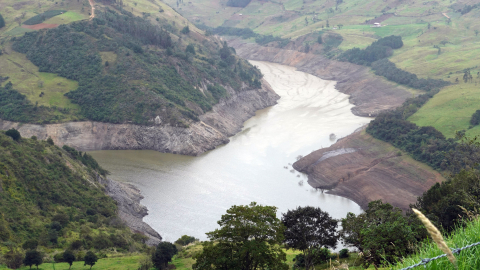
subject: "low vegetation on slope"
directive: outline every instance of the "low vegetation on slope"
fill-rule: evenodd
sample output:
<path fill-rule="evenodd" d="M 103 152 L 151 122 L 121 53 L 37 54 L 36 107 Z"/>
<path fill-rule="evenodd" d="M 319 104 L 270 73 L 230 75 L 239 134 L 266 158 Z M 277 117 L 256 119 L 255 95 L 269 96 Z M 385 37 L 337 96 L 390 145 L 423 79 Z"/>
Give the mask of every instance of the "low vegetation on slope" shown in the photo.
<path fill-rule="evenodd" d="M 0 132 L 0 214 L 0 252 L 3 256 L 2 262 L 13 268 L 16 264 L 15 259 L 27 250 L 58 251 L 71 250 L 79 260 L 83 260 L 87 250 L 102 250 L 115 247 L 118 251 L 143 250 L 145 237 L 139 234 L 133 234 L 117 216 L 117 207 L 115 201 L 106 195 L 97 178 L 106 173 L 91 156 L 67 147 L 62 149 L 54 145 L 52 140 L 40 141 L 35 138 L 22 138 L 16 130 L 10 130 L 6 132 Z"/>
<path fill-rule="evenodd" d="M 113 8 L 106 7 L 103 12 L 97 10 L 96 17 L 91 21 L 74 22 L 57 28 L 26 33 L 23 37 L 13 39 L 12 48 L 18 52 L 26 54 L 28 59 L 44 73 L 53 73 L 71 80 L 78 81 L 78 88 L 64 95 L 73 103 L 78 105 L 79 110 L 60 105 L 40 107 L 47 113 L 34 114 L 32 110 L 25 110 L 21 116 L 10 113 L 3 113 L 6 120 L 39 123 L 52 123 L 72 120 L 87 119 L 105 122 L 118 123 L 155 124 L 154 119 L 160 117 L 160 123 L 186 127 L 189 122 L 198 120 L 198 116 L 208 111 L 223 98 L 227 98 L 238 91 L 260 87 L 261 72 L 247 62 L 236 57 L 233 49 L 190 31 L 187 25 L 180 32 L 172 24 L 158 19 L 153 23 L 147 19 L 136 16 L 117 5 Z M 22 104 L 27 107 L 37 108 L 38 104 L 34 105 L 29 94 L 24 98 L 18 95 L 10 99 L 23 99 Z M 18 88 L 11 84 L 7 87 L 10 92 L 3 95 L 9 95 Z M 11 111 L 6 107 L 0 107 L 0 111 Z M 16 74 L 1 73 L 5 77 Z M 44 81 L 39 81 L 39 85 L 43 87 Z M 43 97 L 43 90 L 38 96 Z"/>

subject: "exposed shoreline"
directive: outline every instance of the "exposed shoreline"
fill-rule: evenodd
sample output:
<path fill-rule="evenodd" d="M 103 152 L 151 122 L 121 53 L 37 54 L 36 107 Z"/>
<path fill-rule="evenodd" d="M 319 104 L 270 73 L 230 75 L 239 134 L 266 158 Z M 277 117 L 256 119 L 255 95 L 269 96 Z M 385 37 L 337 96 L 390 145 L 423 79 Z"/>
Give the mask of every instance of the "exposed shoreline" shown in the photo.
<path fill-rule="evenodd" d="M 13 128 L 19 130 L 23 137 L 35 136 L 39 139 L 45 140 L 50 136 L 56 145 L 68 145 L 80 151 L 107 150 L 152 150 L 167 153 L 196 156 L 229 142 L 229 137 L 239 132 L 245 121 L 254 116 L 256 111 L 275 105 L 279 97 L 271 88 L 269 84 L 263 80 L 261 89 L 244 89 L 238 93 L 228 87 L 229 98 L 223 100 L 214 106 L 212 110 L 199 117 L 200 121 L 194 122 L 187 128 L 177 127 L 160 123 L 150 126 L 143 126 L 131 124 L 117 124 L 89 121 L 41 125 L 29 124 L 0 120 L 0 130 L 6 130 Z"/>
<path fill-rule="evenodd" d="M 404 210 L 409 209 L 409 205 L 415 203 L 417 198 L 436 183 L 445 180 L 440 174 L 426 165 L 414 160 L 407 155 L 403 156 L 398 154 L 398 150 L 389 144 L 375 139 L 360 129 L 348 136 L 340 139 L 330 147 L 314 151 L 294 163 L 294 169 L 307 174 L 310 186 L 326 190 L 326 193 L 350 199 L 366 209 L 370 201 L 379 200 L 389 203 Z M 291 66 L 322 79 L 338 81 L 335 87 L 339 92 L 350 95 L 349 101 L 356 106 L 351 109 L 353 114 L 360 116 L 375 117 L 379 112 L 399 107 L 411 94 L 406 89 L 371 73 L 367 67 L 328 59 L 321 55 L 304 53 L 294 50 L 260 46 L 252 43 L 247 43 L 239 38 L 227 38 L 229 45 L 234 47 L 240 56 L 250 60 L 267 61 Z M 288 46 L 294 47 L 295 43 Z"/>

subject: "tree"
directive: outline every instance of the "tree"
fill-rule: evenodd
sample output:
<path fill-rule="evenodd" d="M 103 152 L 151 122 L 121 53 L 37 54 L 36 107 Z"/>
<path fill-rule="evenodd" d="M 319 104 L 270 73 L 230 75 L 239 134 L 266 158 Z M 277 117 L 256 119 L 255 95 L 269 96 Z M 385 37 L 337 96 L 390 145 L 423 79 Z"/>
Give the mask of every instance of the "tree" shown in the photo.
<path fill-rule="evenodd" d="M 198 241 L 199 240 L 191 236 L 185 235 L 179 238 L 179 239 L 175 241 L 175 244 L 179 244 L 180 245 L 185 246 L 196 241 Z"/>
<path fill-rule="evenodd" d="M 23 264 L 30 267 L 31 270 L 32 265 L 36 265 L 36 266 L 38 270 L 38 266 L 43 263 L 43 257 L 40 252 L 39 252 L 35 250 L 31 250 L 27 251 L 24 259 L 23 260 Z"/>
<path fill-rule="evenodd" d="M 3 17 L 0 13 L 0 29 L 4 27 L 5 26 L 5 22 Z"/>
<path fill-rule="evenodd" d="M 18 130 L 12 128 L 12 129 L 7 130 L 4 134 L 12 138 L 13 140 L 18 141 L 20 140 L 21 136 Z"/>
<path fill-rule="evenodd" d="M 414 216 L 410 215 L 406 217 L 403 215 L 401 209 L 395 208 L 386 202 L 385 204 L 378 200 L 370 202 L 366 211 L 358 216 L 349 212 L 346 218 L 342 219 L 342 229 L 340 233 L 345 245 L 354 246 L 364 253 L 363 260 L 364 265 L 367 266 L 373 263 L 376 267 L 387 262 L 392 263 L 401 258 L 415 251 L 414 248 L 417 243 L 426 237 L 426 232 L 424 228 Z"/>
<path fill-rule="evenodd" d="M 90 265 L 90 270 L 93 266 L 98 261 L 98 257 L 91 251 L 88 251 L 85 256 L 84 259 L 84 266 L 89 265 Z"/>
<path fill-rule="evenodd" d="M 475 29 L 474 31 L 476 36 L 478 36 L 479 32 L 479 30 Z M 1 27 L 0 26 L 0 28 L 1 28 Z"/>
<path fill-rule="evenodd" d="M 46 140 L 49 145 L 54 145 L 53 139 L 50 137 Z"/>
<path fill-rule="evenodd" d="M 182 34 L 186 34 L 186 35 L 190 33 L 190 30 L 188 25 L 184 27 L 181 31 Z"/>
<path fill-rule="evenodd" d="M 66 250 L 63 254 L 63 260 L 69 264 L 69 269 L 70 269 L 72 265 L 76 258 L 75 257 L 75 256 L 71 250 Z"/>
<path fill-rule="evenodd" d="M 285 214 L 283 214 L 282 221 L 286 228 L 284 233 L 285 237 L 284 242 L 288 248 L 300 249 L 304 255 L 305 261 L 305 269 L 308 270 L 314 267 L 313 259 L 314 251 L 319 248 L 326 247 L 335 248 L 339 237 L 336 232 L 338 225 L 338 221 L 334 219 L 327 213 L 318 208 L 309 206 L 305 207 L 299 207 L 294 210 L 290 210 Z"/>
<path fill-rule="evenodd" d="M 343 24 L 339 24 L 337 25 L 340 30 L 343 26 Z"/>
<path fill-rule="evenodd" d="M 192 44 L 188 44 L 190 45 L 187 45 L 185 52 L 190 53 L 194 55 L 196 54 L 194 46 Z"/>
<path fill-rule="evenodd" d="M 284 226 L 276 216 L 276 212 L 277 208 L 272 206 L 261 206 L 253 202 L 249 205 L 233 206 L 227 210 L 227 214 L 223 215 L 218 223 L 221 228 L 207 234 L 210 240 L 203 243 L 203 251 L 195 256 L 196 262 L 193 266 L 193 269 L 203 270 L 204 269 L 240 269 L 244 270 L 263 269 L 287 270 L 286 255 L 278 245 L 282 243 L 283 239 Z"/>
<path fill-rule="evenodd" d="M 152 261 L 154 265 L 157 269 L 166 269 L 168 265 L 169 262 L 171 261 L 173 257 L 178 251 L 175 245 L 169 242 L 162 242 L 158 244 L 154 253 L 152 256 Z"/>

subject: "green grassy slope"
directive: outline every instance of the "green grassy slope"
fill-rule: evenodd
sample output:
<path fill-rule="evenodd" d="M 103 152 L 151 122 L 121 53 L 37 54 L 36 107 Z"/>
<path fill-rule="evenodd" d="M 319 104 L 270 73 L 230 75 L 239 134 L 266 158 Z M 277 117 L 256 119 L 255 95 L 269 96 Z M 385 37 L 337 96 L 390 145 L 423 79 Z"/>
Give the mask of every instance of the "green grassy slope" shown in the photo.
<path fill-rule="evenodd" d="M 158 115 L 163 124 L 187 127 L 191 121 L 198 121 L 198 116 L 210 110 L 220 99 L 228 97 L 233 91 L 227 92 L 226 88 L 240 91 L 246 87 L 259 88 L 261 73 L 246 61 L 237 58 L 233 50 L 226 48 L 221 55 L 223 44 L 218 40 L 208 37 L 166 5 L 158 1 L 123 1 L 123 5 L 104 6 L 101 2 L 96 4 L 96 18 L 90 21 L 84 20 L 85 14 L 78 8 L 87 9 L 85 5 L 75 5 L 71 0 L 59 5 L 65 13 L 53 12 L 40 13 L 44 8 L 36 8 L 39 14 L 59 14 L 46 20 L 43 23 L 60 23 L 59 28 L 17 33 L 17 37 L 10 39 L 11 31 L 5 28 L 0 33 L 0 48 L 4 53 L 0 57 L 0 76 L 4 78 L 4 86 L 9 80 L 14 84 L 13 89 L 24 95 L 33 105 L 51 108 L 57 111 L 56 115 L 47 114 L 33 122 L 38 123 L 53 123 L 85 119 L 107 122 L 120 123 L 152 124 Z M 50 5 L 50 10 L 59 9 L 58 5 Z M 185 52 L 189 44 L 193 50 Z M 187 27 L 190 31 L 180 31 Z M 43 18 L 37 15 L 32 18 Z"/>
<path fill-rule="evenodd" d="M 49 254 L 58 250 L 63 250 L 67 248 L 76 240 L 80 240 L 80 244 L 76 249 L 76 253 L 89 249 L 101 250 L 115 248 L 119 251 L 131 251 L 143 249 L 142 239 L 134 240 L 135 236 L 117 217 L 117 206 L 113 199 L 104 194 L 103 187 L 97 180 L 98 171 L 104 172 L 89 155 L 79 153 L 72 149 L 68 152 L 45 141 L 23 138 L 16 142 L 4 133 L 0 131 L 0 214 L 0 254 L 4 254 L 10 250 L 21 250 L 24 242 L 28 240 L 34 240 L 38 242 L 40 249 Z"/>

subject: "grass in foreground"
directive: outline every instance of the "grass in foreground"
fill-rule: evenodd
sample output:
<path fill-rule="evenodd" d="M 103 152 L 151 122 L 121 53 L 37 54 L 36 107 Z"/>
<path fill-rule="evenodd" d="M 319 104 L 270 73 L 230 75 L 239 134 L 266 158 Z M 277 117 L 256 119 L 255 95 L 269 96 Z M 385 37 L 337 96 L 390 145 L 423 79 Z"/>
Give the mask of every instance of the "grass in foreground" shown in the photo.
<path fill-rule="evenodd" d="M 480 241 L 480 219 L 477 219 L 471 222 L 464 228 L 457 229 L 451 236 L 446 238 L 447 245 L 451 248 L 460 248 Z M 480 246 L 470 248 L 466 249 L 455 255 L 457 263 L 458 270 L 474 269 L 480 269 Z M 424 247 L 420 248 L 420 251 L 414 256 L 407 258 L 401 263 L 400 263 L 392 269 L 399 269 L 410 266 L 419 262 L 424 258 L 433 258 L 444 253 L 433 243 L 427 243 Z M 436 270 L 439 269 L 445 270 L 452 269 L 456 269 L 455 266 L 450 263 L 446 257 L 427 263 L 426 269 Z"/>

